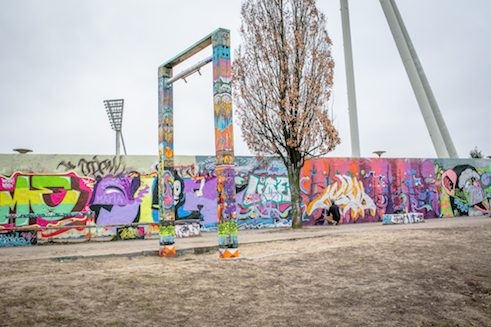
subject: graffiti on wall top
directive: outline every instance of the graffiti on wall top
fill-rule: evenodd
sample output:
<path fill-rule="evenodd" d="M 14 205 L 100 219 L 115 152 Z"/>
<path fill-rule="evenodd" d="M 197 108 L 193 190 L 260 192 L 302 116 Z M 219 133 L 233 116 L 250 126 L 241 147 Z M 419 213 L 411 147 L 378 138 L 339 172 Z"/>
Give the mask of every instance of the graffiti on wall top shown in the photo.
<path fill-rule="evenodd" d="M 92 177 L 110 175 L 119 175 L 125 173 L 126 167 L 123 156 L 115 156 L 111 159 L 100 160 L 97 156 L 93 156 L 92 158 L 88 160 L 84 158 L 80 159 L 76 165 L 70 161 L 63 160 L 58 164 L 57 169 L 61 167 L 68 171 L 79 169 L 82 175 Z"/>

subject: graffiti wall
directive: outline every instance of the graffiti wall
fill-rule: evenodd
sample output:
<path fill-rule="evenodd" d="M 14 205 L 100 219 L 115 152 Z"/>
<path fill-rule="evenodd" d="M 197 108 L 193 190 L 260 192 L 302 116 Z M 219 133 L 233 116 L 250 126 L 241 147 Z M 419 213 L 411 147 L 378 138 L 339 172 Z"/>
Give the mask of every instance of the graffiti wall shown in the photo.
<path fill-rule="evenodd" d="M 324 213 L 334 200 L 340 207 L 343 223 L 371 222 L 381 221 L 384 214 L 407 212 L 413 212 L 422 213 L 425 218 L 440 217 L 440 206 L 437 188 L 438 181 L 435 176 L 435 168 L 433 160 L 421 159 L 406 160 L 402 159 L 316 159 L 307 162 L 304 168 L 301 186 L 304 194 L 305 210 L 305 216 L 308 223 L 315 224 L 324 224 Z"/>
<path fill-rule="evenodd" d="M 438 185 L 439 198 L 441 209 L 441 216 L 445 217 L 462 216 L 473 216 L 489 214 L 490 210 L 491 190 L 491 169 L 490 164 L 491 160 L 435 160 L 435 170 L 438 181 Z"/>
<path fill-rule="evenodd" d="M 155 169 L 158 158 L 151 156 L 130 156 L 120 159 L 104 156 L 86 156 L 0 155 L 0 239 L 3 246 L 63 239 L 139 239 L 158 234 L 158 177 Z M 303 218 L 306 225 L 327 225 L 325 216 L 333 200 L 341 209 L 341 223 L 381 222 L 384 214 L 419 213 L 426 218 L 489 215 L 491 194 L 491 160 L 374 159 L 323 158 L 308 161 L 302 171 L 301 186 L 303 201 Z M 290 222 L 290 190 L 285 168 L 277 158 L 236 157 L 235 180 L 238 225 L 240 229 L 288 226 Z M 175 169 L 167 172 L 164 189 L 172 187 L 172 192 L 164 192 L 164 203 L 173 204 L 176 223 L 176 235 L 181 237 L 197 235 L 204 230 L 217 230 L 217 185 L 214 157 L 176 157 Z M 20 227 L 45 228 L 36 234 L 13 229 Z M 27 215 L 31 218 L 10 219 L 9 214 Z M 80 215 L 81 212 L 93 212 L 93 215 Z"/>

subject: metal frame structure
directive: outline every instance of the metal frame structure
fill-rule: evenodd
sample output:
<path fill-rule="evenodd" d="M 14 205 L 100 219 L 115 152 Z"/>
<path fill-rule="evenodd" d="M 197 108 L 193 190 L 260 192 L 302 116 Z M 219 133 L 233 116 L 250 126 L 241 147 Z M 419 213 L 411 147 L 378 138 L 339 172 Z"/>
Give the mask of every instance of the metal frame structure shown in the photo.
<path fill-rule="evenodd" d="M 219 255 L 223 258 L 237 257 L 239 255 L 238 248 L 238 230 L 236 214 L 236 206 L 233 134 L 233 118 L 231 85 L 230 30 L 219 28 L 176 56 L 161 65 L 158 70 L 159 100 L 158 110 L 159 118 L 159 163 L 158 170 L 159 180 L 158 184 L 159 190 L 159 255 L 164 256 L 174 256 L 176 252 L 175 243 L 175 212 L 173 192 L 173 183 L 176 172 L 174 168 L 173 100 L 173 83 L 192 74 L 211 61 L 213 68 L 213 88 L 214 96 L 213 100 L 215 136 L 216 162 L 215 172 L 217 181 L 218 231 Z M 211 45 L 213 53 L 211 57 L 201 61 L 173 77 L 173 68 L 209 46 Z"/>
<path fill-rule="evenodd" d="M 352 49 L 349 10 L 348 0 L 340 0 L 342 23 L 344 51 L 348 98 L 348 108 L 350 124 L 350 133 L 352 157 L 361 157 L 360 148 L 359 131 L 358 122 L 356 96 Z"/>
<path fill-rule="evenodd" d="M 127 155 L 126 149 L 122 133 L 122 125 L 124 105 L 124 99 L 115 99 L 111 100 L 104 100 L 105 109 L 112 129 L 116 132 L 116 156 L 120 156 L 120 142 L 122 143 L 125 155 Z"/>
<path fill-rule="evenodd" d="M 438 158 L 458 158 L 458 154 L 455 147 L 436 100 L 418 57 L 396 4 L 395 0 L 379 0 L 408 76 Z M 360 157 L 360 150 L 355 88 L 354 75 L 349 14 L 348 0 L 340 0 L 342 20 L 345 59 L 348 94 L 348 107 L 350 119 L 350 126 L 352 157 Z"/>
<path fill-rule="evenodd" d="M 380 0 L 381 5 L 407 73 L 418 103 L 437 154 L 439 158 L 458 158 L 458 155 L 440 110 L 430 86 L 409 35 L 396 4 L 395 0 Z"/>

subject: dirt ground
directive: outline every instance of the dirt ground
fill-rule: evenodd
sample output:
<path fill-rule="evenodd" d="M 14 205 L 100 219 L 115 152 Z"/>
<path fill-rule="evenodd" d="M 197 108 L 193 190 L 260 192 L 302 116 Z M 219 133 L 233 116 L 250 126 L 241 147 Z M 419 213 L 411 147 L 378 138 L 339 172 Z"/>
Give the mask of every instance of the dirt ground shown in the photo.
<path fill-rule="evenodd" d="M 30 260 L 0 264 L 0 282 L 2 286 L 0 302 L 0 326 L 7 326 L 165 326 L 461 326 L 491 326 L 491 218 L 442 228 L 399 228 L 394 227 L 355 229 L 316 238 L 243 245 L 240 247 L 241 258 L 231 260 L 219 260 L 215 253 L 199 255 L 190 254 L 171 259 L 150 256 L 97 258 L 73 260 Z"/>

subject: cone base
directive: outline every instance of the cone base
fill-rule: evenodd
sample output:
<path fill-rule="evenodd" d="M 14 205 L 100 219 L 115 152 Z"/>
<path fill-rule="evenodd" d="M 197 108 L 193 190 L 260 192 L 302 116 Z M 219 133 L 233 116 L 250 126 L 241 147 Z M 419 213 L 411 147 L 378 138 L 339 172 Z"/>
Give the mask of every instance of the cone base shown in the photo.
<path fill-rule="evenodd" d="M 224 249 L 219 249 L 219 257 L 222 258 L 232 258 L 239 257 L 239 252 L 238 248 L 228 248 Z"/>
<path fill-rule="evenodd" d="M 166 246 L 161 246 L 159 250 L 159 256 L 166 257 L 172 257 L 176 256 L 176 249 L 175 245 L 164 245 Z"/>

